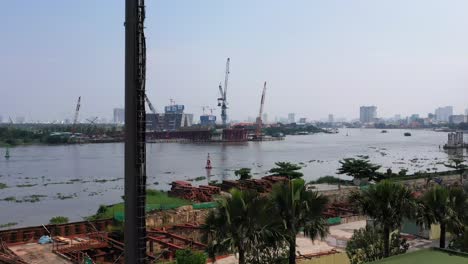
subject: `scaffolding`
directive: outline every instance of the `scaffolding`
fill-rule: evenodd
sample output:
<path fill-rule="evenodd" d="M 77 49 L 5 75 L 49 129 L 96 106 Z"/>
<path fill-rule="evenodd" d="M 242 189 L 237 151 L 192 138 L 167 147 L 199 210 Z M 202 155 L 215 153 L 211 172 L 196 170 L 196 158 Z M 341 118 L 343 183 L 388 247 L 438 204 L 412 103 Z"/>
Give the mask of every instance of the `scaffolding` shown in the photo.
<path fill-rule="evenodd" d="M 144 0 L 126 0 L 125 39 L 125 151 L 125 262 L 138 264 L 143 263 L 147 263 L 146 244 L 145 207 L 146 199 L 146 157 L 145 140 L 146 122 L 145 99 L 146 52 L 146 47 L 144 31 L 145 7 Z"/>

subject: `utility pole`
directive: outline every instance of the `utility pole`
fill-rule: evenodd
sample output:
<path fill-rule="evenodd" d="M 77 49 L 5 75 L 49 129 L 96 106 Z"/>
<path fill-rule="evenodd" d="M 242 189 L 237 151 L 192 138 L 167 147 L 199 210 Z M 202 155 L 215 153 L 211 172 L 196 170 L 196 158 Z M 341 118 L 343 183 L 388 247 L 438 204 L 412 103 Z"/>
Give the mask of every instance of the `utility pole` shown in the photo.
<path fill-rule="evenodd" d="M 125 249 L 124 251 L 125 263 L 130 264 L 147 264 L 146 245 L 146 230 L 145 215 L 146 193 L 146 160 L 145 137 L 146 124 L 145 101 L 146 46 L 145 42 L 144 29 L 145 9 L 144 0 L 126 0 L 125 13 L 125 218 L 124 235 Z"/>

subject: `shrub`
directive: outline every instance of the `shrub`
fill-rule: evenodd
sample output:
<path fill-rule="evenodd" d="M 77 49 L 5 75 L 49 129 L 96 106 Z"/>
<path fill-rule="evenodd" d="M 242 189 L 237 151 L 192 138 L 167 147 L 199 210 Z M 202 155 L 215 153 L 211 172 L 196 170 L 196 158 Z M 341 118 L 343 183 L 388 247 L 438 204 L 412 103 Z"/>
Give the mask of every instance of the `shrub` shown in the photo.
<path fill-rule="evenodd" d="M 52 217 L 49 222 L 51 224 L 64 224 L 69 222 L 69 221 L 68 217 L 60 216 L 54 216 L 56 217 Z"/>
<path fill-rule="evenodd" d="M 204 253 L 200 252 L 194 252 L 190 250 L 186 249 L 184 250 L 178 250 L 176 253 L 176 263 L 179 264 L 205 264 L 207 260 L 207 256 Z"/>
<path fill-rule="evenodd" d="M 379 228 L 369 227 L 369 226 L 355 231 L 352 237 L 348 242 L 346 248 L 346 252 L 350 260 L 351 264 L 359 264 L 374 261 L 384 257 L 384 242 L 382 238 L 382 230 Z M 396 255 L 405 253 L 409 246 L 405 239 L 402 239 L 399 233 L 392 233 L 390 241 L 390 255 Z"/>

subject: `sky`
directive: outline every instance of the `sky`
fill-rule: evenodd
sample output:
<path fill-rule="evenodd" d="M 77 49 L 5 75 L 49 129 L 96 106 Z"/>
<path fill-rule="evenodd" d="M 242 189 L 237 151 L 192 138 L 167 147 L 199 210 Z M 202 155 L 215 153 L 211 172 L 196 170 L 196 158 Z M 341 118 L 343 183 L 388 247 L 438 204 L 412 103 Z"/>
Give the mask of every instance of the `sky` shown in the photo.
<path fill-rule="evenodd" d="M 453 105 L 456 113 L 462 113 L 468 106 L 468 0 L 380 0 L 325 0 L 319 1 L 301 0 L 283 1 L 261 0 L 146 0 L 146 29 L 148 66 L 147 71 L 147 94 L 159 112 L 173 99 L 176 103 L 185 105 L 186 111 L 198 115 L 202 113 L 202 106 L 215 107 L 214 113 L 219 115 L 220 111 L 217 107 L 218 84 L 224 80 L 226 58 L 231 57 L 231 71 L 228 89 L 229 119 L 241 120 L 258 115 L 263 82 L 267 81 L 265 111 L 271 121 L 275 116 L 286 117 L 288 113 L 296 113 L 296 117 L 321 119 L 332 113 L 336 117 L 357 118 L 360 105 L 377 105 L 378 117 L 390 117 L 399 114 L 405 116 L 415 113 L 426 115 L 438 106 Z M 17 0 L 3 1 L 0 10 L 0 113 L 3 118 L 22 116 L 31 121 L 37 120 L 72 119 L 78 95 L 82 97 L 80 120 L 94 116 L 112 119 L 112 108 L 124 106 L 124 0 Z"/>

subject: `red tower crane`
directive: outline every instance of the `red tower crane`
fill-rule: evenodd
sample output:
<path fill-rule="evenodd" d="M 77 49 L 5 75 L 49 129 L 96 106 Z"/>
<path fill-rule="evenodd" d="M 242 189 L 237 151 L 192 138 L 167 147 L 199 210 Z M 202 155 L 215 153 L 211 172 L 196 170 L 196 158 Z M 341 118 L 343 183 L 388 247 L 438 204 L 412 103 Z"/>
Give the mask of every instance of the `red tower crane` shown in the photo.
<path fill-rule="evenodd" d="M 261 138 L 262 122 L 262 117 L 264 105 L 266 89 L 266 80 L 264 83 L 264 86 L 261 98 L 259 114 L 256 121 L 257 125 L 256 130 L 256 138 L 259 139 Z"/>

